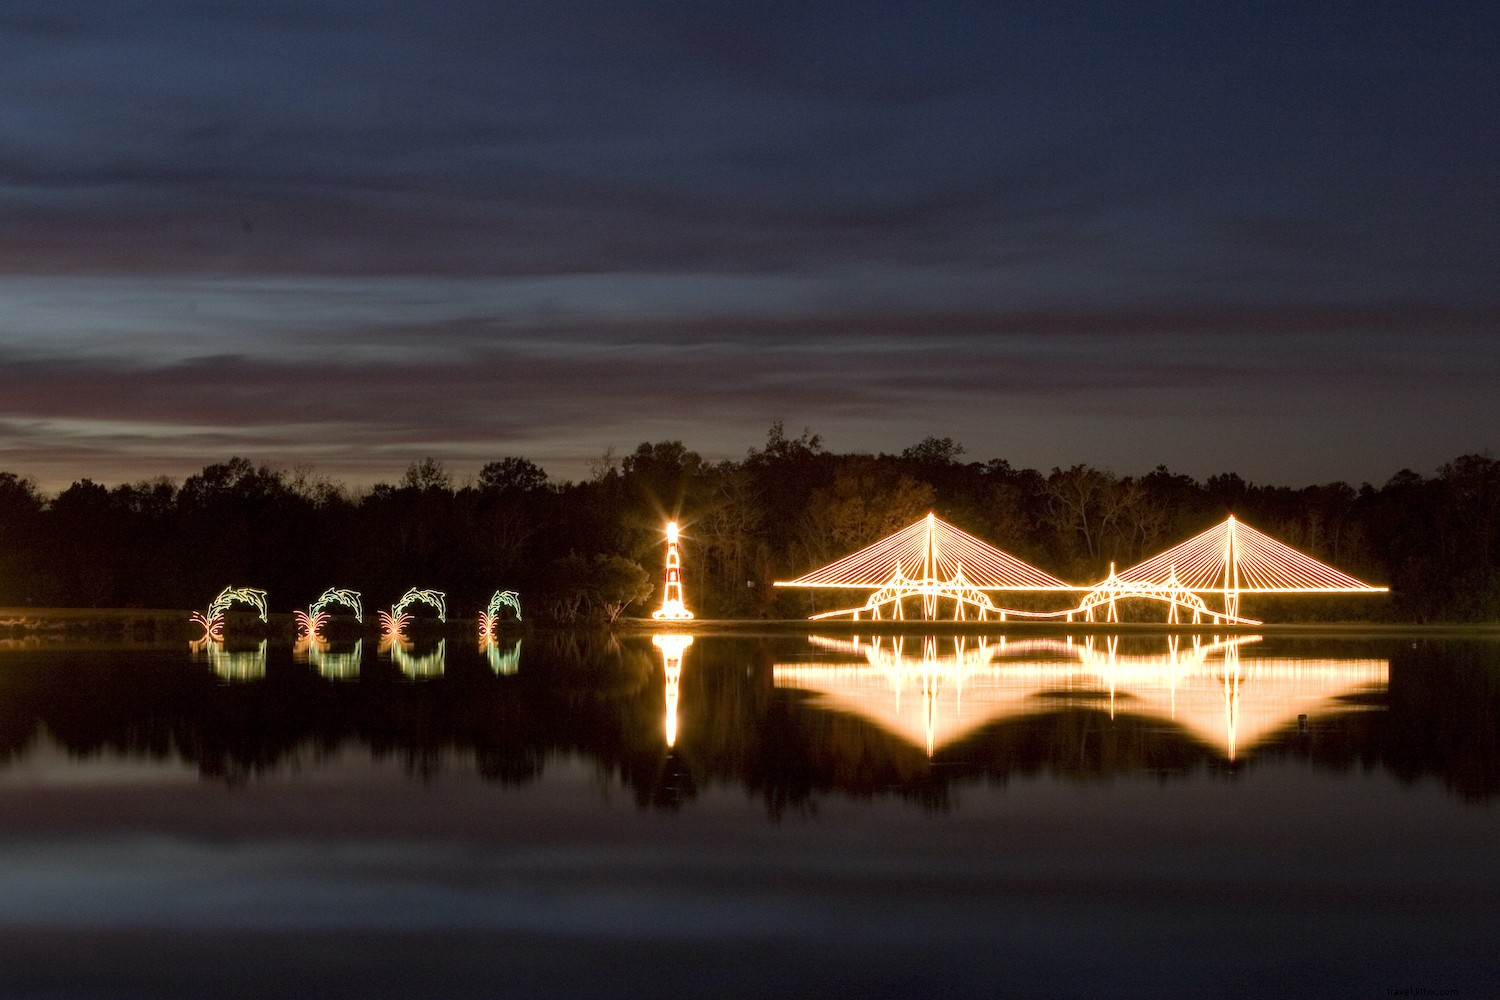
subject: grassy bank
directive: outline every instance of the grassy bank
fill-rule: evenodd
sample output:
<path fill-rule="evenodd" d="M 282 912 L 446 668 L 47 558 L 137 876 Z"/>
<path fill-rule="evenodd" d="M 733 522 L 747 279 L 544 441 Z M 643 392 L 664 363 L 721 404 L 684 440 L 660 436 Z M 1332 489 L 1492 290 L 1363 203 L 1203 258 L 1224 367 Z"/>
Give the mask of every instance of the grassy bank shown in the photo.
<path fill-rule="evenodd" d="M 1097 634 L 1253 634 L 1381 636 L 1406 635 L 1500 638 L 1500 623 L 1443 623 L 1427 624 L 1372 622 L 1299 623 L 1241 626 L 1141 623 L 997 621 L 895 621 L 708 619 L 666 623 L 646 618 L 622 618 L 613 630 L 630 635 L 682 630 L 697 635 L 751 635 L 990 634 L 1060 635 Z M 0 638 L 55 638 L 145 641 L 185 641 L 200 638 L 202 629 L 191 621 L 191 611 L 174 609 L 12 608 L 0 608 Z M 268 623 L 260 623 L 252 613 L 231 612 L 228 630 L 237 635 L 256 634 L 292 642 L 296 627 L 291 614 L 272 614 Z M 453 619 L 444 626 L 429 622 L 418 623 L 416 631 L 469 635 L 477 625 L 470 619 Z M 377 626 L 369 619 L 361 626 L 346 618 L 333 624 L 339 632 L 374 634 Z"/>
<path fill-rule="evenodd" d="M 616 626 L 617 631 L 648 634 L 666 631 L 690 632 L 694 634 L 843 635 L 999 634 L 1050 635 L 1109 634 L 1190 634 L 1209 635 L 1239 634 L 1334 635 L 1365 636 L 1408 635 L 1500 638 L 1500 623 L 1434 623 L 1430 624 L 1374 622 L 1269 623 L 1251 626 L 1199 624 L 1009 621 L 831 620 L 811 621 L 802 619 L 774 620 L 697 619 L 686 622 L 660 622 L 650 619 L 622 619 Z"/>

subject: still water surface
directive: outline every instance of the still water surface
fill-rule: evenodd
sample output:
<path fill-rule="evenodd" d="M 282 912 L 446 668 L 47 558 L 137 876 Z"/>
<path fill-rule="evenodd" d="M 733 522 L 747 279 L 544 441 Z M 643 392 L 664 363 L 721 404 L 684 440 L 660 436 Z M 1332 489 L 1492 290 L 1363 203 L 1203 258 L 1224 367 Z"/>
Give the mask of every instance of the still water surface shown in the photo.
<path fill-rule="evenodd" d="M 101 996 L 902 995 L 1238 995 L 1383 996 L 1409 988 L 1484 997 L 1500 991 L 1494 944 L 1500 904 L 1500 644 L 1482 640 L 1126 636 L 694 637 L 597 641 L 544 633 L 483 648 L 455 639 L 390 649 L 367 642 L 295 649 L 268 642 L 194 648 L 9 644 L 0 656 L 0 996 Z"/>

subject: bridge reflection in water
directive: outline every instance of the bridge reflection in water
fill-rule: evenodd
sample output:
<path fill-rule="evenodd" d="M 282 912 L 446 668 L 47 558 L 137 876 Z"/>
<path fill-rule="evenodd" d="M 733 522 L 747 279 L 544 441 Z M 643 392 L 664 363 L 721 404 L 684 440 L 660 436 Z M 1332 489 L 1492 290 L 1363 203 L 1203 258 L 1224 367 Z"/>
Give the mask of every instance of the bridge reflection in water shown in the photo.
<path fill-rule="evenodd" d="M 840 655 L 840 659 L 775 664 L 775 685 L 814 693 L 824 707 L 862 717 L 933 754 L 989 725 L 1068 708 L 1101 708 L 1176 725 L 1232 761 L 1275 733 L 1297 725 L 1300 717 L 1314 718 L 1362 708 L 1358 695 L 1384 691 L 1389 681 L 1388 659 L 1327 659 L 1252 655 L 1261 636 L 1212 637 L 1171 635 L 1151 641 L 1161 647 L 1158 652 L 1120 652 L 1120 636 L 1013 640 L 962 636 L 808 638 L 817 650 Z"/>

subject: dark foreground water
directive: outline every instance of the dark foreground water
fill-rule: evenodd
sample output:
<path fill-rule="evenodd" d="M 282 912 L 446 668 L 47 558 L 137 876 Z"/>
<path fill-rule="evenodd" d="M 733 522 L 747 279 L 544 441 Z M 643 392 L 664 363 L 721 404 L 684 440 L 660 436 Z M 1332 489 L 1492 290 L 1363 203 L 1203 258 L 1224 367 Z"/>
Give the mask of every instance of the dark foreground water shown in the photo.
<path fill-rule="evenodd" d="M 604 643 L 540 634 L 485 649 L 465 640 L 383 651 L 372 643 L 299 650 L 255 643 L 227 648 L 4 646 L 0 658 L 0 996 L 364 997 L 381 996 L 1488 996 L 1500 994 L 1500 644 L 1479 640 L 1032 638 L 714 638 Z"/>

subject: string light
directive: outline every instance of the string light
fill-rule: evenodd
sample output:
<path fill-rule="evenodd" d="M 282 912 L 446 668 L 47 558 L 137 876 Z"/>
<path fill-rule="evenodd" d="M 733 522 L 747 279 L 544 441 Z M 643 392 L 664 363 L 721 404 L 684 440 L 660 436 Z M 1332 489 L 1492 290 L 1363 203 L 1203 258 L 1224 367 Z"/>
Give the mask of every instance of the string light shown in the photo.
<path fill-rule="evenodd" d="M 479 617 L 479 632 L 481 640 L 491 639 L 499 633 L 501 607 L 508 607 L 513 610 L 517 621 L 522 621 L 522 616 L 519 592 L 506 590 L 494 593 L 485 612 Z"/>
<path fill-rule="evenodd" d="M 935 619 L 940 600 L 952 601 L 954 619 L 963 620 L 971 613 L 980 620 L 1005 619 L 1009 612 L 993 603 L 986 591 L 1075 591 L 1075 587 L 951 525 L 930 513 L 924 518 L 855 553 L 794 580 L 774 583 L 779 587 L 866 589 L 874 591 L 863 606 L 813 615 L 813 620 L 840 616 L 903 619 L 905 601 L 910 598 L 921 598 L 923 619 Z"/>
<path fill-rule="evenodd" d="M 206 613 L 193 612 L 190 620 L 203 627 L 205 639 L 222 640 L 226 611 L 236 603 L 249 604 L 257 610 L 261 623 L 267 623 L 266 592 L 258 589 L 225 587 L 209 606 Z"/>
<path fill-rule="evenodd" d="M 651 616 L 657 620 L 690 620 L 694 618 L 693 613 L 684 606 L 678 539 L 678 525 L 674 520 L 666 525 L 667 544 L 663 606 Z"/>
<path fill-rule="evenodd" d="M 973 612 L 980 620 L 1018 618 L 1094 621 L 1097 612 L 1107 621 L 1118 621 L 1118 601 L 1135 598 L 1167 604 L 1169 623 L 1179 623 L 1182 611 L 1189 612 L 1193 623 L 1259 625 L 1261 621 L 1238 614 L 1241 594 L 1380 593 L 1389 588 L 1369 585 L 1288 546 L 1230 516 L 1225 522 L 1123 572 L 1114 571 L 1092 588 L 1074 587 L 970 536 L 929 513 L 926 518 L 846 557 L 792 581 L 775 583 L 780 587 L 867 589 L 873 591 L 864 605 L 810 616 L 814 620 L 836 617 L 904 618 L 904 601 L 921 597 L 923 619 L 936 619 L 939 599 L 953 602 L 953 618 L 960 621 Z M 1049 612 L 1024 611 L 995 606 L 987 592 L 1008 591 L 1080 591 L 1087 591 L 1077 606 Z M 1212 610 L 1201 595 L 1221 597 L 1223 610 Z"/>
<path fill-rule="evenodd" d="M 310 637 L 319 635 L 323 626 L 327 623 L 329 616 L 324 609 L 332 604 L 341 604 L 351 609 L 357 622 L 363 623 L 361 597 L 358 592 L 346 589 L 329 588 L 309 608 L 307 612 L 297 611 L 294 616 L 300 635 Z"/>
<path fill-rule="evenodd" d="M 1253 623 L 1238 616 L 1239 597 L 1244 594 L 1387 593 L 1388 587 L 1372 586 L 1315 559 L 1237 520 L 1232 514 L 1224 522 L 1118 574 L 1119 582 L 1128 585 L 1171 585 L 1193 593 L 1222 595 L 1226 620 Z"/>
<path fill-rule="evenodd" d="M 421 590 L 414 588 L 408 590 L 389 612 L 378 612 L 383 634 L 388 637 L 403 638 L 412 617 L 404 610 L 413 603 L 425 603 L 434 608 L 440 622 L 446 622 L 446 597 L 444 593 L 436 590 Z"/>

